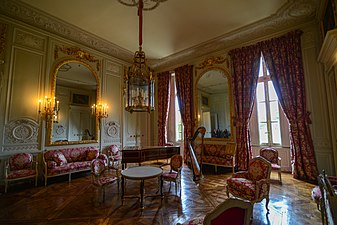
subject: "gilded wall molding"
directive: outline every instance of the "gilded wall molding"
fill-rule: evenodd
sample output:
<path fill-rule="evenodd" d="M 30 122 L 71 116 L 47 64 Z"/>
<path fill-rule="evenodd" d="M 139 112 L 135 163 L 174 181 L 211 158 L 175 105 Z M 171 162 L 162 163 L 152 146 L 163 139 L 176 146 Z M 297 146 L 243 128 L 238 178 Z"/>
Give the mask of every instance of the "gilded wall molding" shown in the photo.
<path fill-rule="evenodd" d="M 43 30 L 60 36 L 84 45 L 91 48 L 116 58 L 131 63 L 133 59 L 133 53 L 110 42 L 96 36 L 77 27 L 67 23 L 40 10 L 33 8 L 26 4 L 22 2 L 18 1 L 6 0 L 2 0 L 0 6 L 0 13 L 28 24 L 39 28 Z"/>
<path fill-rule="evenodd" d="M 58 52 L 60 51 L 65 54 L 69 56 L 72 56 L 78 59 L 96 63 L 96 68 L 98 72 L 100 69 L 100 63 L 98 59 L 91 55 L 87 52 L 77 47 L 62 47 L 56 46 L 54 52 L 54 59 L 57 59 L 58 57 Z"/>
<path fill-rule="evenodd" d="M 229 60 L 227 58 L 220 56 L 211 56 L 207 58 L 201 63 L 197 66 L 196 65 L 196 69 L 202 69 L 225 63 L 226 68 L 229 68 Z"/>

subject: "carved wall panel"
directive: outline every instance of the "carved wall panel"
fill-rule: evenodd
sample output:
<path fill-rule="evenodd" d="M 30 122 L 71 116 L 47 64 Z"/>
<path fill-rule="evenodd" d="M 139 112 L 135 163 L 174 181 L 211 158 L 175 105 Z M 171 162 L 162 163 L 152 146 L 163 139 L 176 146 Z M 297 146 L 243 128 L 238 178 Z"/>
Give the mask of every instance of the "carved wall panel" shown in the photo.
<path fill-rule="evenodd" d="M 45 39 L 37 36 L 31 33 L 18 29 L 15 30 L 14 41 L 15 43 L 21 45 L 32 48 L 38 50 L 43 51 L 45 48 Z"/>
<path fill-rule="evenodd" d="M 14 120 L 5 125 L 5 133 L 4 146 L 3 151 L 11 151 L 32 150 L 37 150 L 38 148 L 39 128 L 39 124 L 35 121 L 31 119 L 25 118 L 21 118 L 23 119 Z"/>

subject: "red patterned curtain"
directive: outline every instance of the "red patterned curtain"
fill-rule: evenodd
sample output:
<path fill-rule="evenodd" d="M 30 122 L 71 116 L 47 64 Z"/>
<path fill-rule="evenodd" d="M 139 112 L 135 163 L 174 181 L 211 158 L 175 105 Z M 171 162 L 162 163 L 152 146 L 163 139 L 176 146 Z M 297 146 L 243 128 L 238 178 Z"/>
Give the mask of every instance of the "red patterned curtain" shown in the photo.
<path fill-rule="evenodd" d="M 177 93 L 178 103 L 184 127 L 184 160 L 187 161 L 187 152 L 188 148 L 187 143 L 188 138 L 193 136 L 194 123 L 193 112 L 193 65 L 186 65 L 175 69 L 175 74 Z"/>
<path fill-rule="evenodd" d="M 250 136 L 249 123 L 256 95 L 256 89 L 258 77 L 260 58 L 261 54 L 259 44 L 231 50 L 229 53 L 232 61 L 232 75 L 233 73 L 232 81 L 234 100 L 234 111 L 236 131 L 236 138 L 237 148 L 235 160 L 238 170 L 247 170 L 248 166 L 248 162 L 252 155 L 251 143 Z"/>
<path fill-rule="evenodd" d="M 289 121 L 290 127 L 290 140 L 293 168 L 293 177 L 299 179 L 313 181 L 317 178 L 318 172 L 313 143 L 308 123 L 311 123 L 306 110 L 306 104 L 305 87 L 303 67 L 301 47 L 301 38 L 302 31 L 296 30 L 280 37 L 261 42 L 261 47 L 271 78 L 279 99 L 281 105 Z"/>
<path fill-rule="evenodd" d="M 169 103 L 170 97 L 170 73 L 171 72 L 168 71 L 160 73 L 157 75 L 158 85 L 158 145 L 161 146 L 165 146 L 165 145 L 167 141 L 167 129 L 166 129 L 168 114 Z"/>

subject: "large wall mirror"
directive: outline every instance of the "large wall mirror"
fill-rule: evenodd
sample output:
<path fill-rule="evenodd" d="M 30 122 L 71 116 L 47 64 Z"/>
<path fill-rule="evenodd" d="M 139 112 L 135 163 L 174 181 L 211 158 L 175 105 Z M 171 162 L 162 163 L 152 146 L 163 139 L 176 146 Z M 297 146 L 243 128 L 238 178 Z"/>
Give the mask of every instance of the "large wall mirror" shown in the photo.
<path fill-rule="evenodd" d="M 195 88 L 195 97 L 196 115 L 197 126 L 204 126 L 206 130 L 205 138 L 209 139 L 218 140 L 224 139 L 227 140 L 233 140 L 232 107 L 232 100 L 230 76 L 227 70 L 220 67 L 211 67 L 197 73 Z"/>
<path fill-rule="evenodd" d="M 95 72 L 90 65 L 78 60 L 67 60 L 56 65 L 53 75 L 52 90 L 52 97 L 56 97 L 56 100 L 59 101 L 59 110 L 57 119 L 48 121 L 48 145 L 80 144 L 98 142 L 98 122 L 96 116 L 93 115 L 91 106 L 99 101 L 98 97 L 99 89 L 99 81 Z"/>

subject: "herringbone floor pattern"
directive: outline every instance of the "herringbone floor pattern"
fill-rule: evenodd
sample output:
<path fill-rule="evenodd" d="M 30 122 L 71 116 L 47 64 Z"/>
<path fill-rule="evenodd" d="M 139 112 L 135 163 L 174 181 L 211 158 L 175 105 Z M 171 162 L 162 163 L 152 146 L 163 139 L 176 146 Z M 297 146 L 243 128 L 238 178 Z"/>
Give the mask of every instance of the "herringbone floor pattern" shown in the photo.
<path fill-rule="evenodd" d="M 87 224 L 136 225 L 146 225 L 153 224 L 168 225 L 186 222 L 195 217 L 203 216 L 227 198 L 225 192 L 226 178 L 231 175 L 230 170 L 220 170 L 214 175 L 213 168 L 209 168 L 204 171 L 204 178 L 197 184 L 193 182 L 190 168 L 184 167 L 182 174 L 182 193 L 181 198 L 174 196 L 175 192 L 174 183 L 169 193 L 169 183 L 164 184 L 165 197 L 162 201 L 160 197 L 149 197 L 145 199 L 145 209 L 140 211 L 138 199 L 126 199 L 123 205 L 116 185 L 107 187 L 105 200 L 103 203 L 101 193 L 92 186 L 89 173 L 75 174 L 71 183 L 67 183 L 67 176 L 51 179 L 47 187 L 40 185 L 35 188 L 32 183 L 19 183 L 11 185 L 7 194 L 0 194 L 0 224 L 48 224 L 61 225 L 68 224 L 83 225 Z M 320 214 L 311 198 L 311 190 L 315 185 L 293 179 L 291 174 L 282 174 L 283 185 L 273 182 L 271 188 L 269 208 L 271 213 L 266 216 L 265 201 L 255 204 L 253 225 L 268 224 L 275 225 L 298 224 L 321 224 Z M 157 179 L 145 180 L 145 191 L 152 194 L 157 192 Z M 128 180 L 126 184 L 128 194 L 139 194 L 139 182 Z"/>

